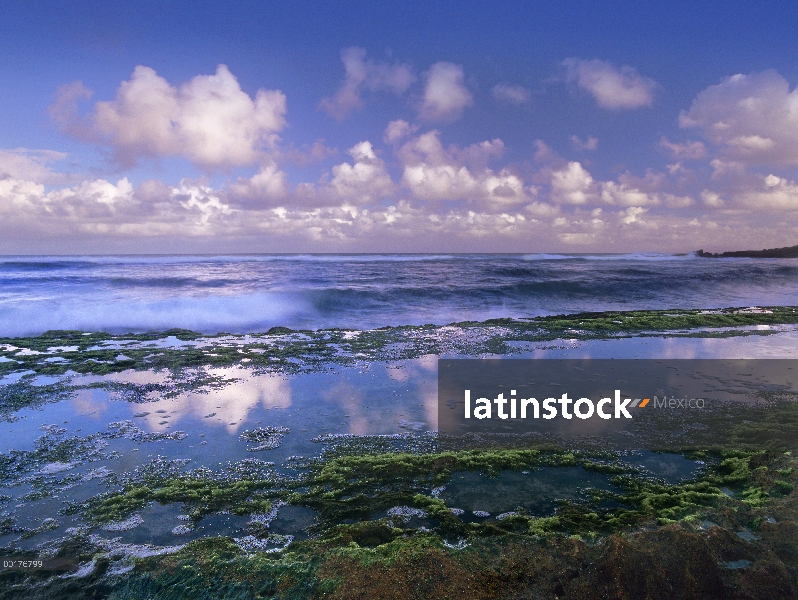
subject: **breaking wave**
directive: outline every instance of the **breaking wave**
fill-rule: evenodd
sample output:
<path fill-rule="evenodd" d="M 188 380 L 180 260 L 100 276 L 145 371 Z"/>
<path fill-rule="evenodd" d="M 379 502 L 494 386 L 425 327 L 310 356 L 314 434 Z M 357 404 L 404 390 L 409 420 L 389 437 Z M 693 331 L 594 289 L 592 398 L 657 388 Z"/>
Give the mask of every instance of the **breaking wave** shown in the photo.
<path fill-rule="evenodd" d="M 791 305 L 798 296 L 798 261 L 787 259 L 742 259 L 731 261 L 700 259 L 694 255 L 636 254 L 619 255 L 587 255 L 543 254 L 509 255 L 309 255 L 0 257 L 0 336 L 33 335 L 52 329 L 122 332 L 186 328 L 206 333 L 231 332 L 260 332 L 277 325 L 300 329 L 331 327 L 364 328 L 406 324 L 445 323 L 503 317 L 517 318 L 588 311 L 683 308 L 710 308 L 759 305 Z"/>

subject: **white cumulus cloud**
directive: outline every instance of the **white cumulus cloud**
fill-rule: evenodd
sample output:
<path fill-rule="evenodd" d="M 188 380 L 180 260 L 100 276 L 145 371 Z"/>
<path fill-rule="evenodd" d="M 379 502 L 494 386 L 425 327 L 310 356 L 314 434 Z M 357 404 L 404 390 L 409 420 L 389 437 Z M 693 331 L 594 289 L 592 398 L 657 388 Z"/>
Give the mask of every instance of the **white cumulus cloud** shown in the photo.
<path fill-rule="evenodd" d="M 562 168 L 551 173 L 551 188 L 552 200 L 557 203 L 574 204 L 586 204 L 595 198 L 594 180 L 588 171 L 579 162 L 573 161 L 568 163 Z"/>
<path fill-rule="evenodd" d="M 720 208 L 724 206 L 725 202 L 718 193 L 710 190 L 704 189 L 700 195 L 702 200 L 705 205 L 712 208 Z"/>
<path fill-rule="evenodd" d="M 428 121 L 448 121 L 458 119 L 464 110 L 473 104 L 473 97 L 464 84 L 464 72 L 462 66 L 446 62 L 438 62 L 425 74 L 426 82 L 422 101 L 419 108 L 419 117 Z"/>
<path fill-rule="evenodd" d="M 462 148 L 452 145 L 445 149 L 440 140 L 440 131 L 433 130 L 410 140 L 399 149 L 398 155 L 403 165 L 402 183 L 416 199 L 428 201 L 459 200 L 485 202 L 495 205 L 506 205 L 518 203 L 527 199 L 527 192 L 520 177 L 505 168 L 497 172 L 487 167 L 487 163 L 493 158 L 500 156 L 504 149 L 504 143 L 499 139 L 478 143 Z"/>
<path fill-rule="evenodd" d="M 794 211 L 798 208 L 798 183 L 770 174 L 764 177 L 759 177 L 757 182 L 746 189 L 736 191 L 734 198 L 735 202 L 744 207 L 757 210 L 767 209 L 781 211 L 787 210 Z"/>
<path fill-rule="evenodd" d="M 642 206 L 659 204 L 659 199 L 657 195 L 648 193 L 636 187 L 631 186 L 623 182 L 619 183 L 610 181 L 602 183 L 601 199 L 608 204 L 627 206 Z"/>
<path fill-rule="evenodd" d="M 109 145 L 121 162 L 131 163 L 143 157 L 182 156 L 205 168 L 251 165 L 260 159 L 263 146 L 273 142 L 275 134 L 285 126 L 286 98 L 279 90 L 258 90 L 254 99 L 241 89 L 237 80 L 224 65 L 220 65 L 214 75 L 201 75 L 178 87 L 173 86 L 149 67 L 136 66 L 130 80 L 122 82 L 113 101 L 97 102 L 91 115 L 81 118 L 76 111 L 76 99 L 85 98 L 88 93 L 82 85 L 74 84 L 62 88 L 51 113 L 67 132 L 84 139 Z"/>
<path fill-rule="evenodd" d="M 759 73 L 734 75 L 698 94 L 688 111 L 680 113 L 680 126 L 687 128 L 698 128 L 728 158 L 748 164 L 771 164 L 798 165 L 798 88 L 791 91 L 788 81 L 773 69 Z"/>
<path fill-rule="evenodd" d="M 624 225 L 630 225 L 634 223 L 643 224 L 644 222 L 641 218 L 648 210 L 640 207 L 632 207 L 620 212 L 618 216 Z"/>
<path fill-rule="evenodd" d="M 333 177 L 327 189 L 333 192 L 335 197 L 338 202 L 357 204 L 369 204 L 377 201 L 393 192 L 394 185 L 385 167 L 384 161 L 377 156 L 370 142 L 364 140 L 351 148 L 347 151 L 353 159 L 353 163 L 344 163 L 334 166 L 332 170 Z"/>
<path fill-rule="evenodd" d="M 389 122 L 383 135 L 383 140 L 388 144 L 393 144 L 410 135 L 419 129 L 418 125 L 412 125 L 404 120 L 400 119 Z"/>
<path fill-rule="evenodd" d="M 228 191 L 231 196 L 246 205 L 252 206 L 263 205 L 269 205 L 286 200 L 289 193 L 289 186 L 286 173 L 278 168 L 275 164 L 271 163 L 262 166 L 256 174 L 249 178 L 240 178 L 235 182 L 231 184 Z"/>
<path fill-rule="evenodd" d="M 617 67 L 608 62 L 596 59 L 592 60 L 584 60 L 576 58 L 569 58 L 563 62 L 566 72 L 566 79 L 570 82 L 574 82 L 581 88 L 589 92 L 594 98 L 600 107 L 617 110 L 624 109 L 632 109 L 651 105 L 657 85 L 653 79 L 640 75 L 633 67 L 627 66 Z"/>

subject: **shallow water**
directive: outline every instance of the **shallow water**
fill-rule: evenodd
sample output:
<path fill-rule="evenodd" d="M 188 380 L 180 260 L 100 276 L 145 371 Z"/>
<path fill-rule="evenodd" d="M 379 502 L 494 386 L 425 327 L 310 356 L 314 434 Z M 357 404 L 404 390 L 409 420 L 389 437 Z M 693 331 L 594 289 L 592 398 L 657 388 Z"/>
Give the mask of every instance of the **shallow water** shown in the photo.
<path fill-rule="evenodd" d="M 463 509 L 469 512 L 466 516 L 474 517 L 474 511 L 486 512 L 494 517 L 500 514 L 520 509 L 534 516 L 548 516 L 552 513 L 560 500 L 578 500 L 582 498 L 581 490 L 593 488 L 618 492 L 609 482 L 608 476 L 588 472 L 581 467 L 544 467 L 534 471 L 503 471 L 494 477 L 478 473 L 466 472 L 454 473 L 441 496 L 450 507 Z"/>
<path fill-rule="evenodd" d="M 15 516 L 17 526 L 36 529 L 44 516 L 57 517 L 60 527 L 15 543 L 18 548 L 30 548 L 63 535 L 66 528 L 82 525 L 80 519 L 56 514 L 65 501 L 82 501 L 105 490 L 104 477 L 80 481 L 91 469 L 126 474 L 155 459 L 188 459 L 185 469 L 204 467 L 218 470 L 251 457 L 275 463 L 278 467 L 291 456 L 317 456 L 325 445 L 311 440 L 325 434 L 371 435 L 416 432 L 434 429 L 436 412 L 436 361 L 426 357 L 416 360 L 292 376 L 253 373 L 243 368 L 207 369 L 208 373 L 222 378 L 226 385 L 180 393 L 172 397 L 155 395 L 143 403 L 127 402 L 108 389 L 82 388 L 108 380 L 141 383 L 164 380 L 164 374 L 126 372 L 109 377 L 86 376 L 64 377 L 59 380 L 73 388 L 70 398 L 15 412 L 9 421 L 0 423 L 0 452 L 33 451 L 46 439 L 54 443 L 62 440 L 95 438 L 103 444 L 98 456 L 77 451 L 68 462 L 38 463 L 4 482 L 0 492 L 11 496 L 6 512 Z M 207 516 L 190 532 L 173 534 L 181 506 L 155 504 L 137 511 L 143 522 L 129 529 L 97 532 L 100 536 L 126 543 L 168 545 L 210 535 L 244 535 L 247 518 L 225 515 Z M 316 522 L 313 512 L 299 507 L 282 507 L 274 521 L 273 531 L 302 539 L 305 529 Z M 241 438 L 243 432 L 261 427 L 288 427 L 277 448 L 251 452 L 258 445 Z M 182 439 L 138 440 L 115 436 L 119 422 L 134 426 L 143 434 L 178 434 Z M 53 496 L 40 500 L 22 500 L 33 489 L 25 480 L 44 476 Z M 0 544 L 7 544 L 19 536 L 5 536 Z"/>
<path fill-rule="evenodd" d="M 735 329 L 750 335 L 726 337 L 684 337 L 695 332 L 685 332 L 681 334 L 658 335 L 612 339 L 586 340 L 559 340 L 553 343 L 541 343 L 529 344 L 519 356 L 525 358 L 632 358 L 687 359 L 721 358 L 732 359 L 798 358 L 798 325 L 782 325 L 774 326 L 764 325 Z"/>
<path fill-rule="evenodd" d="M 95 533 L 107 539 L 119 539 L 122 543 L 145 544 L 152 544 L 163 546 L 186 542 L 204 537 L 216 535 L 239 535 L 245 530 L 249 517 L 226 514 L 209 515 L 195 526 L 190 527 L 186 525 L 187 521 L 179 519 L 182 513 L 180 505 L 176 504 L 163 505 L 157 502 L 140 510 L 136 514 L 141 516 L 143 523 L 127 530 L 117 531 L 101 528 Z M 186 528 L 186 533 L 174 531 L 181 526 Z"/>
<path fill-rule="evenodd" d="M 129 402 L 112 389 L 85 387 L 106 382 L 142 384 L 169 382 L 169 372 L 128 371 L 108 376 L 35 377 L 35 384 L 65 383 L 70 391 L 66 399 L 16 411 L 9 421 L 0 422 L 0 452 L 33 451 L 42 444 L 72 439 L 94 439 L 90 451 L 82 450 L 64 460 L 32 464 L 28 470 L 14 474 L 0 485 L 0 493 L 10 496 L 0 510 L 16 519 L 16 526 L 36 529 L 47 516 L 57 519 L 58 527 L 22 540 L 19 534 L 0 537 L 0 546 L 31 548 L 63 536 L 67 528 L 84 525 L 79 518 L 57 514 L 67 501 L 82 501 L 105 490 L 112 474 L 126 474 L 156 459 L 187 459 L 185 470 L 203 466 L 219 471 L 250 457 L 274 463 L 278 471 L 291 472 L 282 465 L 291 456 L 319 456 L 328 444 L 312 440 L 326 434 L 377 435 L 420 434 L 437 428 L 437 356 L 425 356 L 391 363 L 377 362 L 350 367 L 330 366 L 326 371 L 291 375 L 255 373 L 243 366 L 203 370 L 216 377 L 214 385 L 173 394 L 151 393 L 141 402 Z M 798 356 L 798 326 L 780 326 L 767 328 L 747 328 L 748 332 L 768 334 L 725 338 L 706 338 L 667 336 L 580 341 L 568 340 L 530 344 L 520 356 L 543 358 L 769 358 Z M 612 489 L 607 476 L 570 468 L 544 468 L 530 473 L 504 472 L 494 479 L 475 473 L 456 473 L 440 496 L 451 506 L 471 511 L 462 518 L 473 519 L 475 509 L 496 515 L 522 508 L 535 515 L 551 515 L 558 499 L 579 500 L 583 488 Z M 135 544 L 147 543 L 168 546 L 209 535 L 246 535 L 247 518 L 221 514 L 205 516 L 192 531 L 173 533 L 185 508 L 177 504 L 163 506 L 157 503 L 137 511 L 142 523 L 120 531 L 95 530 L 102 537 Z M 641 451 L 625 457 L 624 461 L 670 483 L 693 477 L 701 466 L 683 457 Z M 272 532 L 301 538 L 315 521 L 313 510 L 283 506 L 270 526 Z M 242 432 L 260 427 L 288 427 L 277 448 L 251 452 L 255 444 L 241 438 Z M 132 422 L 138 435 L 116 436 L 119 423 Z M 23 499 L 30 492 L 47 488 L 44 499 Z M 183 439 L 163 439 L 169 434 Z M 4 386 L 14 381 L 7 377 Z"/>
<path fill-rule="evenodd" d="M 643 469 L 652 475 L 669 483 L 678 483 L 682 481 L 691 479 L 697 475 L 704 464 L 699 461 L 691 460 L 680 455 L 672 454 L 657 453 L 645 450 L 639 450 L 625 457 L 624 462 Z"/>

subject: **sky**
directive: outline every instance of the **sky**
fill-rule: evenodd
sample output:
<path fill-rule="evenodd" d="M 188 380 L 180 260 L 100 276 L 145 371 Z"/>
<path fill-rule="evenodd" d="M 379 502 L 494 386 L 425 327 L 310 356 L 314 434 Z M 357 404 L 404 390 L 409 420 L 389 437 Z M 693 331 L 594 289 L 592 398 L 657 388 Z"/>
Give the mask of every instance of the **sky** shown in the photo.
<path fill-rule="evenodd" d="M 335 252 L 678 252 L 772 248 L 798 244 L 798 4 L 791 2 L 534 2 L 280 2 L 4 1 L 0 36 L 0 254 Z"/>

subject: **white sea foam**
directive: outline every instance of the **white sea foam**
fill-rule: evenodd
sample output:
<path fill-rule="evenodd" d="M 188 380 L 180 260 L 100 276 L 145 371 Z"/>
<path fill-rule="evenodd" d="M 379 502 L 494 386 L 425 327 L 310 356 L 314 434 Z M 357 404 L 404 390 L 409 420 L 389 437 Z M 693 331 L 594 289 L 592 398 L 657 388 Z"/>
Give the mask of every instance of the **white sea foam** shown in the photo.
<path fill-rule="evenodd" d="M 118 332 L 164 330 L 177 327 L 202 332 L 265 330 L 272 326 L 290 323 L 313 314 L 314 310 L 304 298 L 291 293 L 266 293 L 225 296 L 217 295 L 201 297 L 181 296 L 149 301 L 137 298 L 109 298 L 101 304 L 89 293 L 37 302 L 21 298 L 13 304 L 0 305 L 0 335 L 17 336 L 35 335 L 51 329 L 67 329 Z M 29 355 L 33 351 L 22 351 Z"/>

